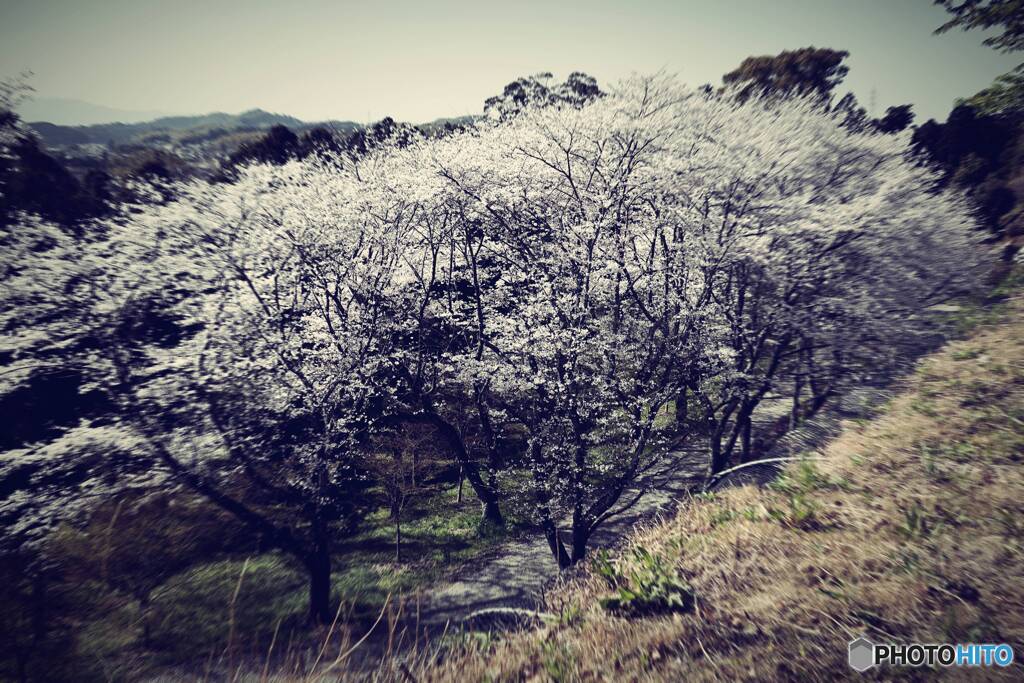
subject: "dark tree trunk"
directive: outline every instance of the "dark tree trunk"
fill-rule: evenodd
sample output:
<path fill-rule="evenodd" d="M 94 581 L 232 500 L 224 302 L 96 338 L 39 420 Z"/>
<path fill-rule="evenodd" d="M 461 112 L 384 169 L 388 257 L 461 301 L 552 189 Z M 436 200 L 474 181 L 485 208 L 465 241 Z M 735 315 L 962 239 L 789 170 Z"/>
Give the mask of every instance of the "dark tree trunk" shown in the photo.
<path fill-rule="evenodd" d="M 307 559 L 307 566 L 310 577 L 309 604 L 309 620 L 311 624 L 321 625 L 331 623 L 330 599 L 331 559 L 325 543 Z"/>
<path fill-rule="evenodd" d="M 496 488 L 496 479 L 498 471 L 503 468 L 502 458 L 498 448 L 497 437 L 495 433 L 488 408 L 482 392 L 477 390 L 476 402 L 478 418 L 480 422 L 481 430 L 487 450 L 488 455 L 489 485 L 492 489 Z"/>
<path fill-rule="evenodd" d="M 801 407 L 800 403 L 800 399 L 803 387 L 803 375 L 798 375 L 795 381 L 789 425 L 789 429 L 793 429 L 799 424 Z"/>
<path fill-rule="evenodd" d="M 482 501 L 482 524 L 486 527 L 492 527 L 503 528 L 505 523 L 497 498 L 493 497 Z"/>
<path fill-rule="evenodd" d="M 710 440 L 710 455 L 708 471 L 708 477 L 713 476 L 725 468 L 725 464 L 722 452 L 722 441 L 723 431 L 720 426 L 717 426 L 712 433 Z"/>
<path fill-rule="evenodd" d="M 700 390 L 698 382 L 688 383 L 687 387 L 690 395 L 697 400 L 700 412 L 699 422 L 696 426 L 706 435 L 712 433 L 717 422 L 715 416 L 713 407 L 709 398 Z"/>
<path fill-rule="evenodd" d="M 591 533 L 591 529 L 588 525 L 581 523 L 574 524 L 572 539 L 572 545 L 571 564 L 576 564 L 585 558 L 587 545 Z"/>
<path fill-rule="evenodd" d="M 552 517 L 550 506 L 551 497 L 545 485 L 545 478 L 542 467 L 542 450 L 539 444 L 533 441 L 529 448 L 532 461 L 534 481 L 536 485 L 537 509 L 543 531 L 551 552 L 560 570 L 566 568 L 571 564 L 571 560 L 560 537 L 558 529 Z"/>
<path fill-rule="evenodd" d="M 735 450 L 735 445 L 745 431 L 756 403 L 745 400 L 741 405 L 735 421 L 730 432 L 728 440 L 721 450 L 721 458 L 722 468 L 726 467 L 729 463 Z"/>
<path fill-rule="evenodd" d="M 704 433 L 709 435 L 715 433 L 717 422 L 715 418 L 713 410 L 709 408 L 706 413 L 703 422 Z"/>
<path fill-rule="evenodd" d="M 391 476 L 390 486 L 392 487 L 389 493 L 390 503 L 390 519 L 397 520 L 401 509 L 403 493 L 402 490 L 404 485 L 402 469 L 402 452 L 398 449 L 394 449 L 392 454 L 394 470 Z"/>
<path fill-rule="evenodd" d="M 559 535 L 557 527 L 552 520 L 548 511 L 542 510 L 541 514 L 542 518 L 542 527 L 551 552 L 560 570 L 568 568 L 572 562 Z"/>
<path fill-rule="evenodd" d="M 822 384 L 815 367 L 814 358 L 813 354 L 809 354 L 807 362 L 808 364 L 808 384 L 811 396 L 811 404 L 805 411 L 806 416 L 812 415 L 819 410 L 833 393 L 833 384 L 835 377 L 829 378 Z M 837 359 L 838 363 L 838 356 L 834 355 Z"/>
<path fill-rule="evenodd" d="M 680 390 L 676 399 L 675 414 L 675 418 L 676 426 L 679 431 L 684 431 L 687 419 L 688 397 L 687 387 L 683 386 Z"/>
<path fill-rule="evenodd" d="M 483 480 L 477 463 L 470 458 L 462 438 L 457 429 L 437 413 L 425 410 L 419 413 L 400 414 L 396 419 L 429 424 L 436 428 L 440 437 L 446 441 L 461 467 L 461 471 L 483 504 L 483 516 L 481 520 L 481 530 L 492 524 L 496 524 L 500 527 L 504 527 L 504 519 L 500 511 L 498 492 Z"/>
<path fill-rule="evenodd" d="M 401 562 L 401 526 L 400 509 L 395 518 L 395 562 Z"/>
<path fill-rule="evenodd" d="M 810 410 L 810 414 L 817 412 L 827 401 L 832 394 L 832 388 L 829 386 L 814 397 Z"/>
<path fill-rule="evenodd" d="M 745 415 L 743 419 L 741 435 L 742 461 L 747 463 L 751 458 L 751 444 L 752 422 L 750 415 Z"/>
<path fill-rule="evenodd" d="M 725 409 L 722 415 L 712 423 L 713 427 L 710 436 L 710 455 L 708 473 L 709 478 L 725 469 L 731 450 L 728 446 L 723 449 L 723 442 L 730 419 L 737 406 L 738 402 L 734 399 Z"/>

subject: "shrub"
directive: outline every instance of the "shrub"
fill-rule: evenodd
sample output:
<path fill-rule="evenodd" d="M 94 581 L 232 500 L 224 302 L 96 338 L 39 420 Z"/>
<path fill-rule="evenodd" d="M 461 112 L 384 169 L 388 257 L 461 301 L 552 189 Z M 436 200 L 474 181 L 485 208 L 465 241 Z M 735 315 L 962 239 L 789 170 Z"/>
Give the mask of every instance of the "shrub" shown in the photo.
<path fill-rule="evenodd" d="M 607 610 L 624 614 L 637 616 L 654 613 L 687 611 L 693 607 L 695 598 L 694 591 L 662 555 L 653 553 L 640 546 L 632 548 L 631 557 L 612 561 L 604 550 L 600 552 L 594 562 L 594 570 L 607 581 L 614 594 L 601 599 L 600 604 Z"/>

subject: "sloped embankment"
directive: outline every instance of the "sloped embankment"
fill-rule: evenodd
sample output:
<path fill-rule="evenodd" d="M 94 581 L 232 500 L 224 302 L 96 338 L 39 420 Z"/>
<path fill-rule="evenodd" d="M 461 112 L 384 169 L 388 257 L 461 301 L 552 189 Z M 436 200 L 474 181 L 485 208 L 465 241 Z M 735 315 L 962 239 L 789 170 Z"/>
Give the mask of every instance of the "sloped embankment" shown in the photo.
<path fill-rule="evenodd" d="M 611 590 L 596 572 L 549 596 L 549 611 L 558 616 L 540 629 L 478 644 L 417 672 L 417 680 L 831 680 L 853 674 L 846 662 L 847 642 L 863 633 L 878 641 L 969 642 L 1010 642 L 1019 658 L 1008 670 L 972 669 L 947 672 L 958 679 L 1024 678 L 1024 551 L 1024 297 L 1006 301 L 974 334 L 924 359 L 897 395 L 874 420 L 845 423 L 842 433 L 814 458 L 793 466 L 771 487 L 728 489 L 683 505 L 676 517 L 636 533 L 632 546 L 646 548 L 693 588 L 697 601 L 689 611 L 655 615 L 626 616 L 609 613 L 599 603 Z M 629 548 L 615 561 L 626 574 L 639 562 Z"/>

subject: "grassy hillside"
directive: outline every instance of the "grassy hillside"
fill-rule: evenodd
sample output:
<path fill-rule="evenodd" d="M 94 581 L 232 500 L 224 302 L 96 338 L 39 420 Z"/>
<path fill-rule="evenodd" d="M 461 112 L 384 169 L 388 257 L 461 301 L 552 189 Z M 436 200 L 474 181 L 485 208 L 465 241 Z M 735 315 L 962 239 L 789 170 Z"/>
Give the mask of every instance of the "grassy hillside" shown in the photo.
<path fill-rule="evenodd" d="M 1006 670 L 980 669 L 947 671 L 946 678 L 1021 680 L 1024 674 L 1019 658 L 1024 652 L 1024 462 L 1024 297 L 1016 294 L 994 307 L 963 316 L 972 331 L 922 362 L 896 398 L 873 420 L 850 425 L 823 453 L 811 454 L 768 489 L 738 488 L 695 499 L 674 518 L 642 530 L 618 557 L 597 561 L 592 571 L 548 597 L 549 618 L 541 628 L 505 638 L 484 637 L 416 673 L 417 680 L 830 680 L 854 675 L 847 665 L 847 643 L 861 633 L 878 641 L 1005 642 L 1013 644 L 1019 660 Z M 625 608 L 607 609 L 612 582 L 627 590 Z M 657 609 L 672 595 L 683 609 Z M 868 679 L 912 673 L 875 670 Z M 920 670 L 917 678 L 935 677 L 937 672 Z"/>

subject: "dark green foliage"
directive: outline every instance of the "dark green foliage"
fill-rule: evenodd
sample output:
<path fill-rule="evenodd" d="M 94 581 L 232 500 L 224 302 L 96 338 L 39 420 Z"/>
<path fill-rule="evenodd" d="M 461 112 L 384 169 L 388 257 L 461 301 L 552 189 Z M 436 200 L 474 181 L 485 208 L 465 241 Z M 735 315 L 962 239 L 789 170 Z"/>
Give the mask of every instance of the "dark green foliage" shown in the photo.
<path fill-rule="evenodd" d="M 874 123 L 875 127 L 879 132 L 887 134 L 896 133 L 904 130 L 910 126 L 914 119 L 914 115 L 912 111 L 912 105 L 906 105 L 892 106 L 887 109 L 886 113 L 881 119 L 877 119 Z"/>
<path fill-rule="evenodd" d="M 419 131 L 411 125 L 396 122 L 390 117 L 386 117 L 368 128 L 358 130 L 345 141 L 345 148 L 347 152 L 355 156 L 362 156 L 384 144 L 396 144 L 400 146 L 405 146 L 419 136 Z"/>
<path fill-rule="evenodd" d="M 828 101 L 837 85 L 842 82 L 849 70 L 843 63 L 849 52 L 824 48 L 807 47 L 771 56 L 767 55 L 745 58 L 739 67 L 723 76 L 725 86 L 735 88 L 737 97 L 743 100 L 755 95 L 777 96 L 802 95 L 812 95 Z"/>
<path fill-rule="evenodd" d="M 280 165 L 291 159 L 297 158 L 299 149 L 299 139 L 293 132 L 283 125 L 275 125 L 260 139 L 253 143 L 244 145 L 234 154 L 230 158 L 228 163 L 233 166 L 248 163 L 268 163 Z"/>
<path fill-rule="evenodd" d="M 174 629 L 183 627 L 180 621 L 168 622 L 196 602 L 188 595 L 176 604 L 173 593 L 156 591 L 190 568 L 217 561 L 219 557 L 258 552 L 260 540 L 217 508 L 180 492 L 165 495 L 132 497 L 102 506 L 82 529 L 64 525 L 50 536 L 43 555 L 7 553 L 0 558 L 0 602 L 5 616 L 0 621 L 0 680 L 18 680 L 17 669 L 24 667 L 29 681 L 83 681 L 133 678 L 122 669 L 179 652 Z M 225 630 L 231 592 L 201 620 Z M 212 641 L 202 648 L 190 652 L 194 657 L 211 650 L 221 641 Z M 302 589 L 294 596 L 301 614 L 304 595 Z M 201 634 L 194 622 L 188 627 Z"/>
<path fill-rule="evenodd" d="M 65 525 L 52 535 L 45 569 L 29 568 L 12 553 L 0 557 L 0 595 L 6 618 L 0 620 L 0 680 L 17 679 L 18 657 L 23 657 L 29 680 L 137 680 L 144 673 L 155 674 L 167 666 L 202 669 L 208 657 L 221 658 L 230 641 L 240 657 L 253 652 L 262 658 L 279 623 L 278 646 L 293 642 L 297 648 L 318 647 L 322 638 L 306 630 L 308 580 L 304 567 L 284 554 L 273 552 L 263 538 L 209 502 L 180 490 L 161 494 L 130 496 L 102 505 L 82 528 Z M 407 509 L 403 532 L 408 551 L 405 563 L 393 564 L 392 527 L 385 504 L 363 516 L 362 533 L 337 544 L 335 570 L 331 580 L 331 615 L 343 600 L 343 618 L 350 627 L 363 632 L 376 617 L 388 596 L 406 595 L 447 573 L 452 567 L 489 551 L 508 536 L 481 539 L 476 532 L 480 505 L 468 488 L 464 502 L 456 503 L 457 470 L 444 461 L 424 463 L 417 476 L 420 494 Z M 530 525 L 517 516 L 509 522 L 521 533 Z"/>
<path fill-rule="evenodd" d="M 951 185 L 962 188 L 972 195 L 979 208 L 979 214 L 985 226 L 991 231 L 1012 236 L 1022 231 L 1020 211 L 1016 208 L 1021 187 L 1024 156 L 1024 116 L 1020 111 L 1009 114 L 987 115 L 967 105 L 959 105 L 952 111 L 944 125 L 930 120 L 916 129 L 912 139 L 913 148 L 925 163 L 934 164 L 942 173 L 939 189 Z"/>
<path fill-rule="evenodd" d="M 1024 64 L 996 79 L 993 84 L 967 99 L 959 101 L 944 127 L 930 120 L 915 135 L 915 144 L 929 154 L 930 158 L 946 171 L 946 179 L 968 190 L 974 195 L 986 224 L 990 229 L 1012 239 L 1004 254 L 1010 258 L 1020 246 L 1019 236 L 1024 235 L 1024 213 L 1018 200 L 1024 186 Z M 934 0 L 953 16 L 935 31 L 941 33 L 958 28 L 964 30 L 988 30 L 990 34 L 982 43 L 1007 53 L 1024 50 L 1024 0 Z"/>
<path fill-rule="evenodd" d="M 75 228 L 87 219 L 103 215 L 109 210 L 109 187 L 102 176 L 92 175 L 84 185 L 59 161 L 42 149 L 36 139 L 30 135 L 22 135 L 10 149 L 12 158 L 1 167 L 3 192 L 0 196 L 0 226 L 7 225 L 18 211 L 35 214 L 69 228 Z"/>
<path fill-rule="evenodd" d="M 527 77 L 523 77 L 506 85 L 501 94 L 488 98 L 484 104 L 484 113 L 500 119 L 509 119 L 528 107 L 559 105 L 578 107 L 582 106 L 603 94 L 594 78 L 582 72 L 572 72 L 563 83 L 554 83 L 552 73 L 542 73 Z"/>
<path fill-rule="evenodd" d="M 978 29 L 996 29 L 998 33 L 985 39 L 983 44 L 1008 52 L 1024 49 L 1024 0 L 935 0 L 935 4 L 941 6 L 954 16 L 935 31 L 941 33 L 957 28 L 965 30 Z"/>
<path fill-rule="evenodd" d="M 995 115 L 1024 111 L 1024 64 L 1012 71 L 997 78 L 992 85 L 980 91 L 973 96 L 958 102 L 972 107 L 982 114 Z"/>
<path fill-rule="evenodd" d="M 0 450 L 19 448 L 26 444 L 56 437 L 61 430 L 75 425 L 83 418 L 96 418 L 112 410 L 113 406 L 106 396 L 95 390 L 82 391 L 82 387 L 85 377 L 76 369 L 43 367 L 33 372 L 25 382 L 6 394 L 0 395 L 0 423 L 6 425 L 0 433 Z M 9 493 L 7 481 L 0 480 L 0 495 Z"/>
<path fill-rule="evenodd" d="M 256 141 L 244 144 L 230 156 L 224 166 L 229 178 L 231 169 L 250 163 L 264 163 L 280 165 L 292 160 L 303 159 L 313 156 L 329 157 L 340 154 L 347 154 L 354 157 L 363 156 L 384 144 L 407 145 L 422 134 L 418 129 L 408 124 L 397 123 L 389 116 L 371 126 L 344 133 L 322 126 L 311 129 L 300 137 L 284 125 L 276 125 Z"/>
<path fill-rule="evenodd" d="M 632 548 L 631 557 L 614 561 L 610 560 L 606 551 L 600 551 L 593 563 L 594 570 L 605 579 L 614 594 L 600 600 L 601 605 L 608 610 L 630 616 L 687 611 L 693 607 L 695 598 L 693 590 L 666 558 L 659 554 L 652 553 L 642 546 Z"/>
<path fill-rule="evenodd" d="M 324 127 L 316 127 L 304 134 L 300 142 L 300 156 L 306 157 L 312 155 L 327 155 L 340 153 L 344 149 L 342 140 L 336 132 Z"/>
<path fill-rule="evenodd" d="M 853 93 L 848 93 L 833 104 L 832 99 L 836 87 L 842 83 L 849 70 L 843 62 L 849 56 L 849 52 L 822 48 L 808 47 L 791 51 L 786 51 L 774 56 L 769 55 L 746 58 L 739 67 L 723 76 L 723 84 L 741 101 L 753 96 L 776 97 L 805 96 L 815 98 L 843 119 L 846 127 L 854 131 L 890 134 L 900 132 L 912 124 L 914 117 L 910 104 L 889 107 L 883 117 L 869 120 L 867 111 L 859 105 Z"/>
<path fill-rule="evenodd" d="M 199 566 L 175 576 L 153 592 L 150 610 L 150 645 L 173 661 L 188 661 L 203 652 L 218 653 L 228 646 L 231 638 L 251 642 L 254 637 L 261 641 L 268 641 L 280 619 L 285 633 L 301 628 L 306 610 L 306 579 L 301 569 L 293 566 L 280 556 L 265 555 L 247 560 L 227 560 Z"/>
<path fill-rule="evenodd" d="M 890 134 L 898 133 L 910 127 L 914 119 L 912 105 L 908 104 L 888 107 L 884 116 L 880 118 L 870 119 L 865 108 L 861 106 L 852 92 L 846 94 L 832 106 L 832 111 L 843 120 L 845 127 L 855 132 Z"/>

